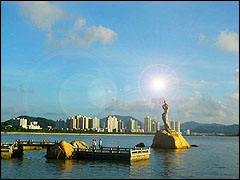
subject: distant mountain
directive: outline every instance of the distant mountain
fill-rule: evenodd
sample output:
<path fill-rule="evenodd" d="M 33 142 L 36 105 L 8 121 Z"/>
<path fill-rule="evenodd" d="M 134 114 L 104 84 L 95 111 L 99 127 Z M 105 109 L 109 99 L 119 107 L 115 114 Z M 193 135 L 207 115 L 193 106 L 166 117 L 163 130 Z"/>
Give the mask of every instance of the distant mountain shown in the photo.
<path fill-rule="evenodd" d="M 239 125 L 235 124 L 231 125 L 226 125 L 214 123 L 210 124 L 201 124 L 196 122 L 190 121 L 192 122 L 187 122 L 182 124 L 181 126 L 181 130 L 183 131 L 189 129 L 191 130 L 191 132 L 211 133 L 224 133 L 228 135 L 233 134 L 238 134 L 239 132 Z"/>
<path fill-rule="evenodd" d="M 28 120 L 28 124 L 29 126 L 30 122 L 35 121 L 37 121 L 40 126 L 44 129 L 47 129 L 48 125 L 49 126 L 55 127 L 56 123 L 56 121 L 40 117 L 34 117 L 23 115 L 22 116 L 18 116 L 18 118 L 24 118 Z M 4 122 L 2 122 L 2 124 L 7 125 L 12 124 L 13 119 L 9 119 L 11 120 L 8 120 Z"/>
<path fill-rule="evenodd" d="M 194 129 L 200 127 L 202 125 L 204 125 L 193 121 L 189 121 L 191 122 L 186 122 L 182 124 L 181 125 L 181 130 Z"/>

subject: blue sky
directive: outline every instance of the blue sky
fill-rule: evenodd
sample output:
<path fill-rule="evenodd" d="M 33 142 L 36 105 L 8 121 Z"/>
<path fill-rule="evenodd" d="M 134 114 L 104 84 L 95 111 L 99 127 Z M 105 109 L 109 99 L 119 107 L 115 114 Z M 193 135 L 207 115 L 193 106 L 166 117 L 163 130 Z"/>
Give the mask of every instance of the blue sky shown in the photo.
<path fill-rule="evenodd" d="M 191 121 L 207 123 L 239 124 L 239 7 L 239 2 L 63 2 L 1 2 L 1 25 L 2 29 L 1 40 L 1 122 L 13 117 L 24 114 L 49 118 L 55 120 L 78 114 L 102 117 L 111 114 L 131 115 L 142 121 L 147 114 L 161 121 L 162 109 L 152 103 L 151 98 L 158 95 L 170 101 L 170 120 L 178 120 L 182 122 Z M 162 72 L 167 67 L 173 70 L 165 73 L 170 79 L 166 83 L 174 85 L 154 94 L 151 88 L 151 81 L 147 78 L 154 70 L 148 67 L 153 67 Z M 145 78 L 145 82 L 140 81 Z"/>

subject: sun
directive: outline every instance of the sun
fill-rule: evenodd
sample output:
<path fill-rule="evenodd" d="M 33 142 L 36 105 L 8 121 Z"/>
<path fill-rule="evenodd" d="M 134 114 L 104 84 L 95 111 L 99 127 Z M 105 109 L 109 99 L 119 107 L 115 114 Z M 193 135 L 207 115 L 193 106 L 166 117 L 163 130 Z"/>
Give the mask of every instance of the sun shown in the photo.
<path fill-rule="evenodd" d="M 162 78 L 155 78 L 153 79 L 152 80 L 152 89 L 157 91 L 161 91 L 165 89 L 166 87 L 166 80 Z"/>

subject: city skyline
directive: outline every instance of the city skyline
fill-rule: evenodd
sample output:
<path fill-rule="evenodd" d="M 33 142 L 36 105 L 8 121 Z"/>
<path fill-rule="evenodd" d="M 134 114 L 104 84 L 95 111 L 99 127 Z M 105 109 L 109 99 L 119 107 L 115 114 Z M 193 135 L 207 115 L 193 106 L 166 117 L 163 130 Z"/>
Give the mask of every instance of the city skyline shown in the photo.
<path fill-rule="evenodd" d="M 147 68 L 157 64 L 162 64 L 173 69 L 179 80 L 179 89 L 174 99 L 169 102 L 169 121 L 178 121 L 182 122 L 192 121 L 204 123 L 239 124 L 239 33 L 239 2 L 111 2 L 107 3 L 95 2 L 49 2 L 1 2 L 2 37 L 1 46 L 2 53 L 1 108 L 1 122 L 20 115 L 40 116 L 56 120 L 61 118 L 65 119 L 73 114 L 87 114 L 91 117 L 105 117 L 111 114 L 117 114 L 133 116 L 142 122 L 144 117 L 148 115 L 161 121 L 162 108 L 145 100 L 139 92 L 138 81 L 142 72 Z"/>

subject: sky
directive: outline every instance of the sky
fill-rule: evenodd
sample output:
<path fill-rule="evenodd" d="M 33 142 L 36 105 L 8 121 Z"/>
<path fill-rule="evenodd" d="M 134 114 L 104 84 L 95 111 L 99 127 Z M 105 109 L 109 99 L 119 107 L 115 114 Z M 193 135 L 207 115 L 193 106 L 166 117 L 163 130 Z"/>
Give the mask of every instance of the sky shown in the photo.
<path fill-rule="evenodd" d="M 162 109 L 161 104 L 164 98 L 168 101 L 170 109 L 169 114 L 169 120 L 184 122 L 192 121 L 203 123 L 239 124 L 239 1 L 199 2 L 82 2 L 69 2 L 65 1 L 55 2 L 9 2 L 1 1 L 1 122 L 22 115 L 37 116 L 56 120 L 61 118 L 65 119 L 79 114 L 92 117 L 96 116 L 100 118 L 115 114 L 132 116 L 141 121 L 148 115 L 161 122 Z"/>

